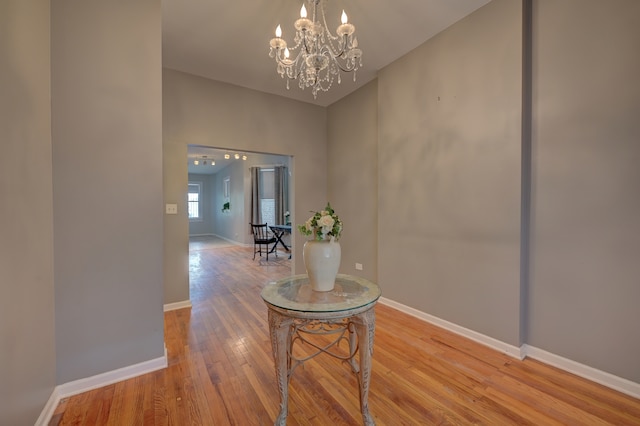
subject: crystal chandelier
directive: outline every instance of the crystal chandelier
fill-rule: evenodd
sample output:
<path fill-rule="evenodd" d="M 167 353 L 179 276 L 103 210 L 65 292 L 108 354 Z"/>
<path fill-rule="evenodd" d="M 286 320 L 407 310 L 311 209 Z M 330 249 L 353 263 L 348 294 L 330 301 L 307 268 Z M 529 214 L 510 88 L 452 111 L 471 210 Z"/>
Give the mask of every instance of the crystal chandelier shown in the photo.
<path fill-rule="evenodd" d="M 356 81 L 356 72 L 362 65 L 361 60 L 362 52 L 358 47 L 357 39 L 354 34 L 356 28 L 348 22 L 346 12 L 342 11 L 341 24 L 337 28 L 335 37 L 329 30 L 326 21 L 324 7 L 325 0 L 306 0 L 313 12 L 310 20 L 307 16 L 307 10 L 304 4 L 301 9 L 300 18 L 295 21 L 296 34 L 294 40 L 295 45 L 289 49 L 286 42 L 282 37 L 282 31 L 279 24 L 276 29 L 276 37 L 270 40 L 270 57 L 275 58 L 277 65 L 277 71 L 282 78 L 287 78 L 287 90 L 290 80 L 298 80 L 298 86 L 302 89 L 310 86 L 315 100 L 319 91 L 328 91 L 331 87 L 336 76 L 339 85 L 341 81 L 341 72 L 353 72 Z"/>

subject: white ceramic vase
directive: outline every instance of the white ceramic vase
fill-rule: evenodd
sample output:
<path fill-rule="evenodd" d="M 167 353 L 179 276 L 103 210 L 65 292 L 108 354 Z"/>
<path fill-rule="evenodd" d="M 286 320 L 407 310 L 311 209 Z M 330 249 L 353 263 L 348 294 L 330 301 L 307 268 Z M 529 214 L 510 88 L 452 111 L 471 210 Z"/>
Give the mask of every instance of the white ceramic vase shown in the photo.
<path fill-rule="evenodd" d="M 335 284 L 335 280 L 339 269 L 341 257 L 341 249 L 340 244 L 332 238 L 329 240 L 320 241 L 314 240 L 306 241 L 303 248 L 303 258 L 311 286 L 314 291 L 320 291 L 324 292 L 333 290 Z"/>

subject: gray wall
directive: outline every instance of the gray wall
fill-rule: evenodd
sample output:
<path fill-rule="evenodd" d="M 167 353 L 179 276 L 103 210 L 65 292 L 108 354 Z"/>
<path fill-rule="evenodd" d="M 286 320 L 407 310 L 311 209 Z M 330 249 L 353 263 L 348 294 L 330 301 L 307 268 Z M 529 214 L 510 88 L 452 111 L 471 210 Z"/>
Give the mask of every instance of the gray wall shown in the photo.
<path fill-rule="evenodd" d="M 533 42 L 532 157 L 524 156 L 534 172 L 526 180 L 532 184 L 530 241 L 520 241 L 522 86 L 522 2 L 495 0 L 380 72 L 378 80 L 378 167 L 376 173 L 354 163 L 350 166 L 357 183 L 341 185 L 345 175 L 340 155 L 355 157 L 357 153 L 372 161 L 365 138 L 374 122 L 365 93 L 359 92 L 329 107 L 329 188 L 331 200 L 341 200 L 343 218 L 368 217 L 367 210 L 344 201 L 354 198 L 369 206 L 376 190 L 360 186 L 362 181 L 378 176 L 377 231 L 378 277 L 385 297 L 513 345 L 526 344 L 640 384 L 640 310 L 636 309 L 640 295 L 638 255 L 640 251 L 640 167 L 640 96 L 639 1 L 540 0 L 533 3 Z M 377 230 L 358 230 L 367 243 L 342 243 L 350 262 L 369 257 L 369 244 Z M 530 251 L 530 275 L 520 284 L 520 245 Z"/>
<path fill-rule="evenodd" d="M 55 361 L 52 196 L 51 174 L 50 97 L 49 1 L 34 1 L 11 0 L 0 2 L 0 114 L 0 265 L 0 425 L 33 425 L 52 392 L 55 384 Z"/>
<path fill-rule="evenodd" d="M 202 181 L 205 185 L 204 203 L 206 204 L 203 222 L 189 221 L 189 235 L 207 234 L 219 236 L 228 240 L 243 243 L 247 227 L 244 217 L 244 173 L 245 161 L 239 160 L 228 165 L 214 175 L 189 174 L 189 181 Z M 227 200 L 224 196 L 224 181 L 225 177 L 230 177 L 230 196 Z M 231 211 L 221 212 L 225 201 L 230 201 Z"/>
<path fill-rule="evenodd" d="M 192 144 L 252 152 L 264 152 L 293 156 L 292 169 L 295 178 L 291 189 L 293 194 L 294 212 L 306 212 L 322 208 L 327 199 L 326 109 L 321 107 L 214 81 L 168 69 L 163 69 L 163 136 L 164 158 L 164 202 L 186 203 L 187 178 L 187 145 Z M 165 221 L 164 248 L 165 257 L 164 272 L 165 303 L 175 303 L 189 299 L 187 260 L 188 254 L 188 221 L 186 212 L 180 211 Z M 301 250 L 304 239 L 294 232 L 294 271 L 304 271 Z"/>
<path fill-rule="evenodd" d="M 245 218 L 247 211 L 244 201 L 245 195 L 245 174 L 246 162 L 240 160 L 231 164 L 217 174 L 217 186 L 218 190 L 216 195 L 217 199 L 216 220 L 216 234 L 233 241 L 245 243 L 248 226 L 248 222 Z M 224 180 L 228 176 L 230 180 L 230 195 L 229 199 L 231 210 L 224 213 L 221 211 L 223 203 L 227 201 L 224 196 Z"/>
<path fill-rule="evenodd" d="M 188 215 L 186 210 L 187 200 L 188 171 L 186 161 L 188 152 L 186 143 L 165 143 L 164 138 L 165 131 L 166 111 L 164 106 L 166 94 L 163 81 L 163 199 L 165 204 L 169 203 L 178 205 L 178 215 L 165 215 L 163 223 L 163 256 L 164 260 L 163 267 L 163 282 L 164 304 L 189 301 L 189 289 L 188 285 L 189 275 L 189 224 Z M 163 80 L 165 71 L 163 69 Z"/>
<path fill-rule="evenodd" d="M 163 356 L 162 233 L 162 122 L 160 0 L 149 0 L 130 2 L 79 2 L 71 0 L 61 0 L 51 3 L 51 55 L 54 222 L 57 383 L 61 384 Z"/>
<path fill-rule="evenodd" d="M 378 215 L 378 200 L 377 196 L 378 178 L 377 97 L 377 81 L 373 81 L 349 96 L 328 107 L 328 180 L 329 200 L 344 224 L 344 229 L 341 238 L 341 259 L 340 272 L 364 277 L 377 283 L 378 263 L 377 259 L 378 247 L 377 231 Z M 355 262 L 364 265 L 362 270 L 355 270 Z M 309 216 L 298 219 L 298 223 L 302 223 Z"/>
<path fill-rule="evenodd" d="M 636 0 L 567 0 L 559 2 L 549 0 L 534 2 L 533 145 L 533 164 L 532 231 L 529 341 L 531 345 L 640 383 L 640 233 L 640 25 L 640 3 Z"/>
<path fill-rule="evenodd" d="M 513 345 L 519 345 L 520 301 L 519 258 L 520 195 L 522 4 L 512 0 L 495 0 L 441 33 L 380 72 L 378 79 L 379 157 L 378 242 L 379 280 L 386 297 L 414 308 Z"/>

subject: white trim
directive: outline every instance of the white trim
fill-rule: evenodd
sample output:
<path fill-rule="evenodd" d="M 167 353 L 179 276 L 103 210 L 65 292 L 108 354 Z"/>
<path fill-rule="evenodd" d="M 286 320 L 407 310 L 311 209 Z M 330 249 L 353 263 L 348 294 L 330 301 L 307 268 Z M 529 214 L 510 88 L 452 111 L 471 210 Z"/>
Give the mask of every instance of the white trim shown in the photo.
<path fill-rule="evenodd" d="M 49 423 L 59 403 L 62 398 L 59 394 L 56 386 L 49 398 L 38 418 L 34 424 L 34 426 L 47 426 Z"/>
<path fill-rule="evenodd" d="M 165 304 L 163 308 L 164 312 L 181 309 L 186 308 L 191 308 L 192 306 L 191 301 L 189 300 L 185 300 L 183 301 L 177 302 L 166 304 Z"/>
<path fill-rule="evenodd" d="M 520 348 L 505 343 L 490 337 L 468 329 L 389 299 L 381 297 L 380 302 L 412 316 L 457 334 L 521 360 L 528 356 L 532 358 L 612 389 L 636 398 L 640 398 L 640 384 L 594 368 L 528 345 L 524 343 Z"/>
<path fill-rule="evenodd" d="M 213 233 L 205 233 L 203 234 L 189 234 L 189 238 L 194 237 L 216 237 L 226 241 L 231 244 L 238 246 L 247 247 L 251 247 L 253 243 L 249 244 L 245 243 L 234 240 L 231 239 L 218 234 Z"/>
<path fill-rule="evenodd" d="M 244 243 L 227 238 L 218 234 L 212 234 L 216 237 L 224 240 L 232 244 L 239 246 L 251 246 Z"/>
<path fill-rule="evenodd" d="M 61 399 L 102 387 L 161 369 L 166 368 L 168 364 L 167 359 L 167 351 L 165 345 L 164 356 L 100 374 L 59 385 L 55 387 L 43 410 L 37 420 L 34 426 L 47 426 Z"/>
<path fill-rule="evenodd" d="M 386 298 L 381 297 L 380 302 L 417 318 L 430 323 L 447 330 L 470 339 L 485 346 L 492 348 L 515 358 L 524 359 L 524 355 L 519 347 L 511 345 L 485 335 L 458 325 L 439 318 L 402 304 Z"/>
<path fill-rule="evenodd" d="M 640 398 L 640 384 L 614 375 L 574 361 L 554 354 L 538 348 L 524 344 L 523 349 L 525 356 L 535 359 L 544 363 L 561 369 L 581 377 L 600 384 L 635 398 Z"/>

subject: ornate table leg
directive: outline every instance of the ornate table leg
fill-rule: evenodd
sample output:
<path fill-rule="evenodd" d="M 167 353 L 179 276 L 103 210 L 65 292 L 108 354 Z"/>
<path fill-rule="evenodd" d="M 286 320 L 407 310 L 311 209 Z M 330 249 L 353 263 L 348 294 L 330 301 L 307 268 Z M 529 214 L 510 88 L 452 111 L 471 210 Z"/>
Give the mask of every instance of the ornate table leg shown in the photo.
<path fill-rule="evenodd" d="M 360 372 L 358 363 L 355 358 L 355 354 L 358 349 L 358 340 L 356 331 L 356 327 L 354 323 L 350 321 L 348 324 L 349 340 L 349 353 L 350 357 L 349 360 L 349 364 L 353 373 L 357 374 Z"/>
<path fill-rule="evenodd" d="M 371 358 L 373 353 L 373 349 L 375 326 L 375 310 L 372 308 L 350 319 L 355 326 L 358 338 L 359 354 L 360 361 L 358 378 L 360 398 L 360 405 L 363 418 L 363 422 L 365 426 L 376 425 L 369 411 L 368 402 L 368 398 L 371 369 Z M 352 363 L 352 369 L 355 364 Z"/>
<path fill-rule="evenodd" d="M 288 393 L 289 373 L 290 363 L 288 351 L 291 339 L 291 326 L 294 320 L 270 309 L 268 311 L 268 317 L 273 354 L 280 398 L 280 412 L 275 422 L 275 426 L 285 426 L 288 413 Z"/>

